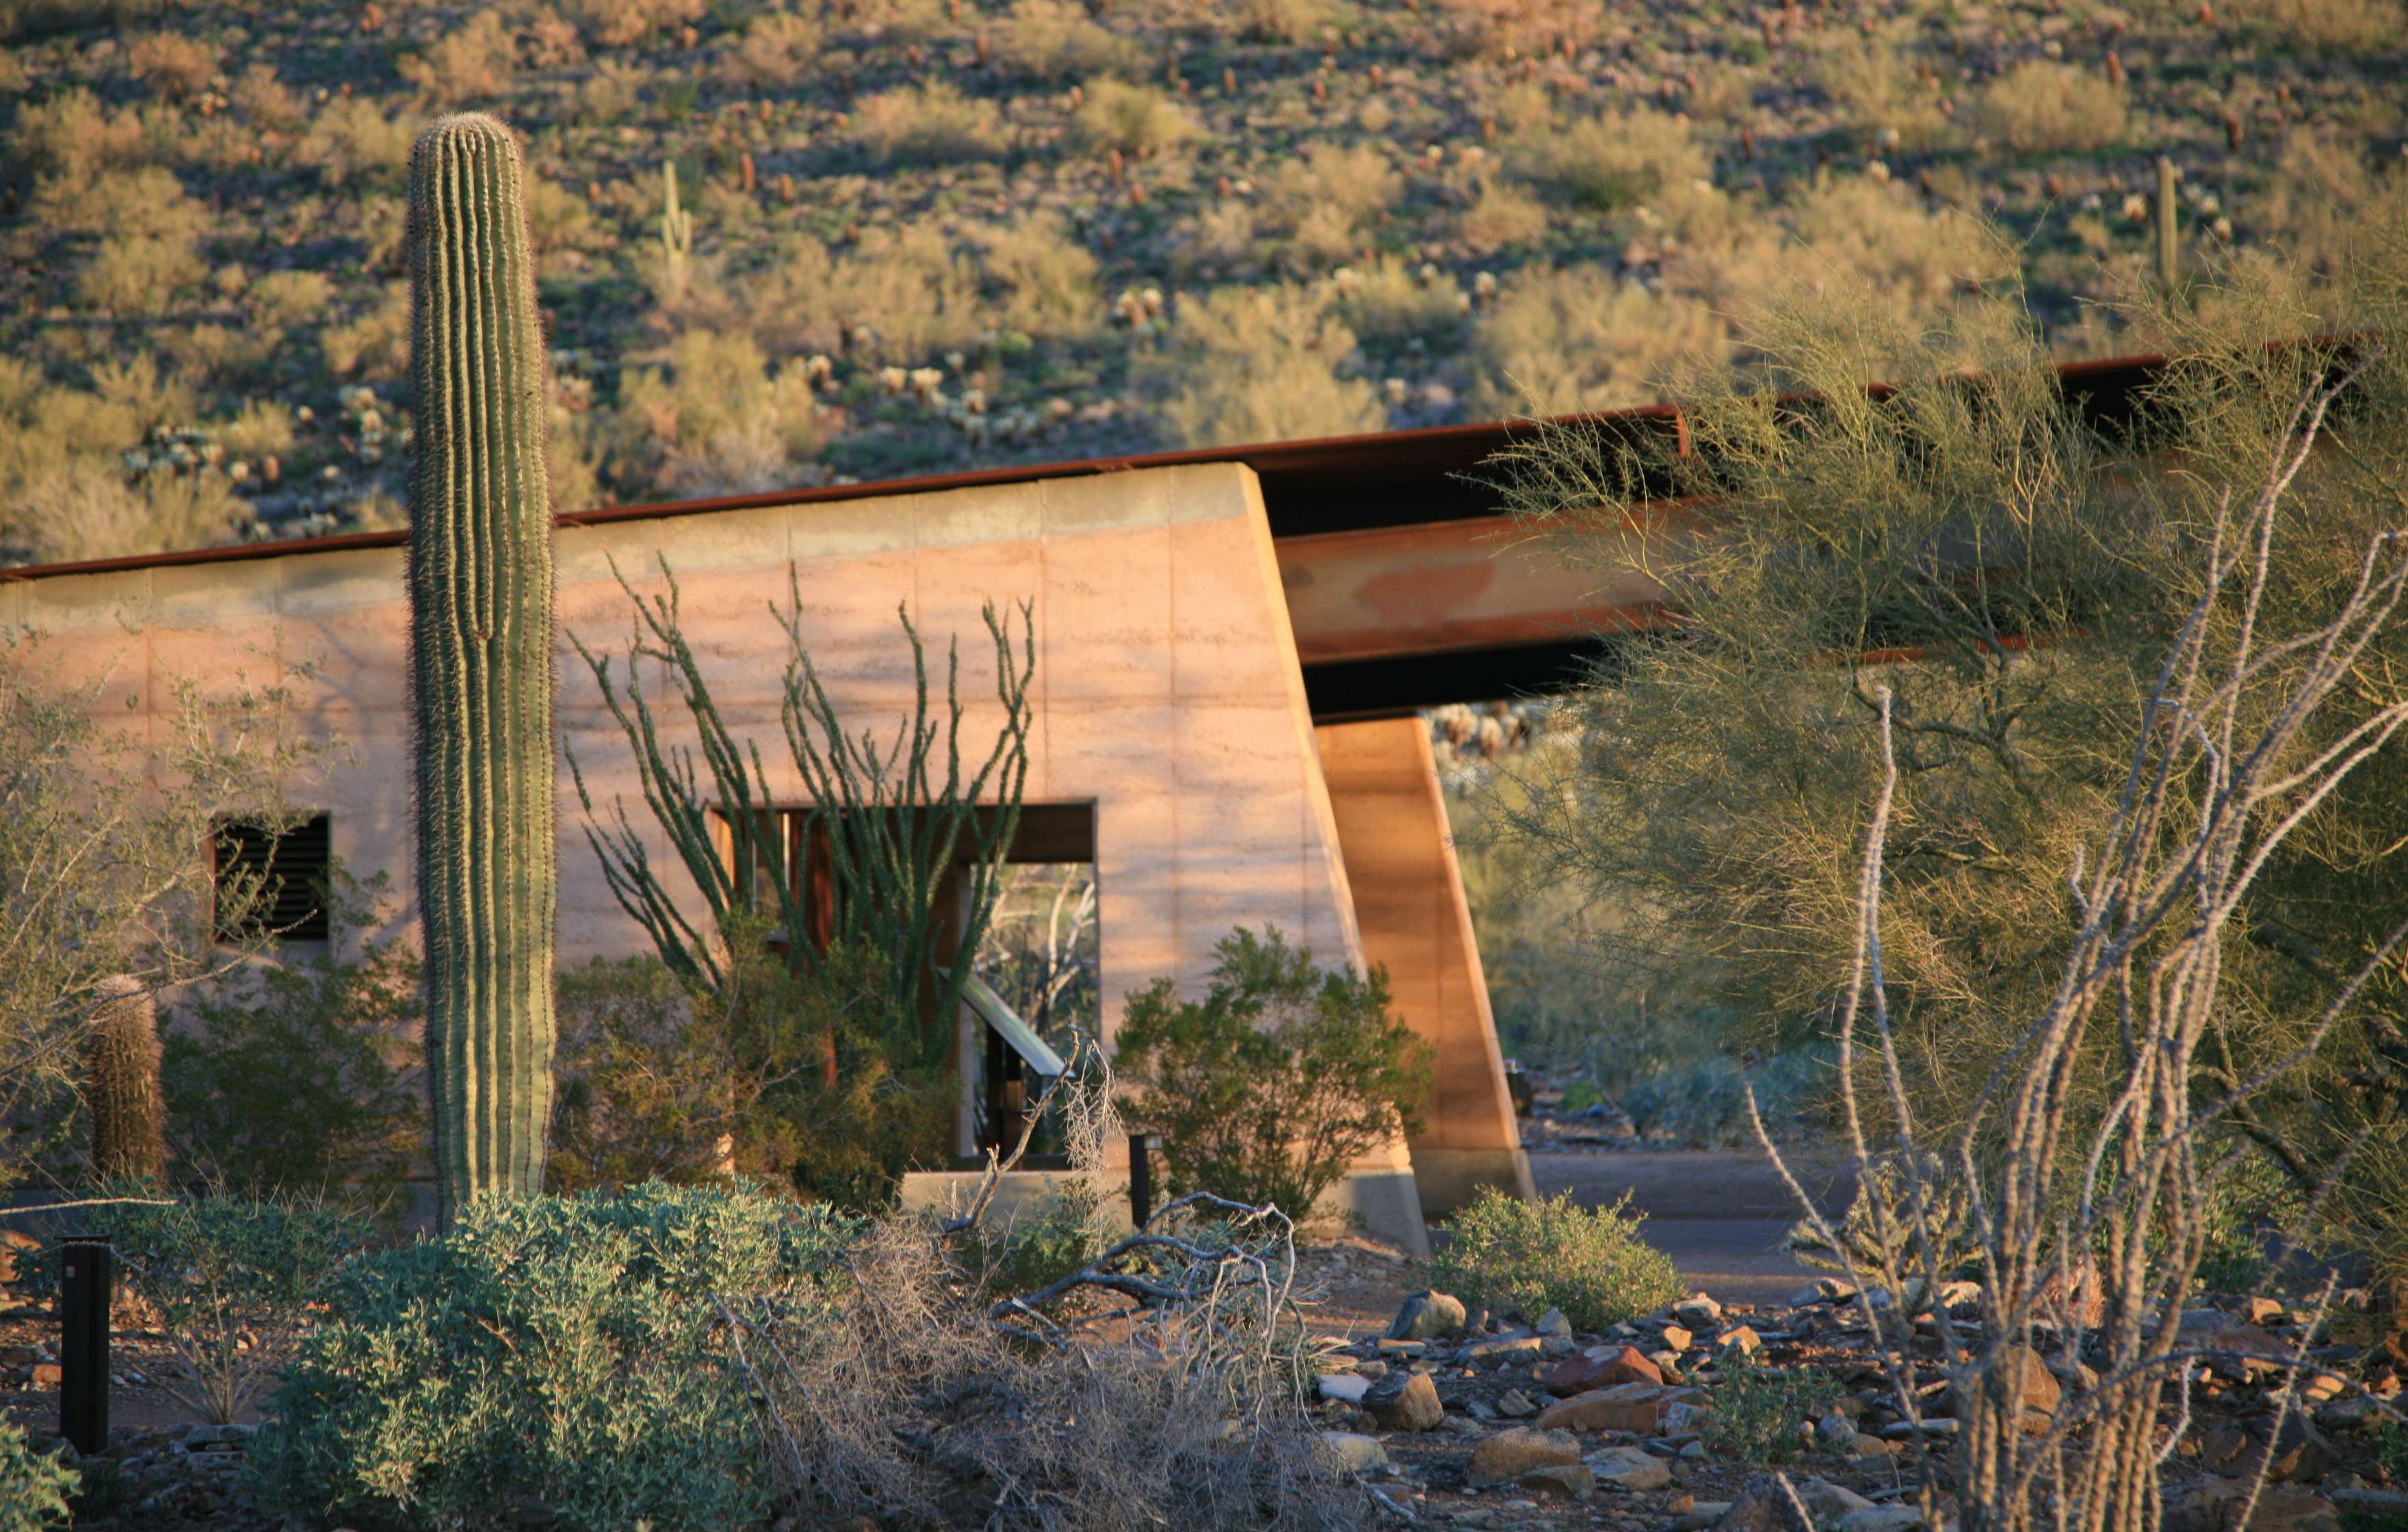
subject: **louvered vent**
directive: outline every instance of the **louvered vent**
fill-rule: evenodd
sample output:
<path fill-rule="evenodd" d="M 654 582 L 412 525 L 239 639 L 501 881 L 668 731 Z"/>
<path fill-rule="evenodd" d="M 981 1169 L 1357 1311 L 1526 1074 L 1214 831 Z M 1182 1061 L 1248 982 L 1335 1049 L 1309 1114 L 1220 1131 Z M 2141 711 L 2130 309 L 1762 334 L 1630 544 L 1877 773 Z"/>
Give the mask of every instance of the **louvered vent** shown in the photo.
<path fill-rule="evenodd" d="M 217 904 L 215 924 L 220 939 L 238 941 L 266 932 L 286 942 L 327 940 L 329 930 L 322 895 L 328 878 L 331 852 L 330 816 L 320 813 L 281 832 L 255 823 L 229 820 L 219 826 L 215 845 Z M 241 892 L 255 888 L 260 892 L 246 904 Z"/>

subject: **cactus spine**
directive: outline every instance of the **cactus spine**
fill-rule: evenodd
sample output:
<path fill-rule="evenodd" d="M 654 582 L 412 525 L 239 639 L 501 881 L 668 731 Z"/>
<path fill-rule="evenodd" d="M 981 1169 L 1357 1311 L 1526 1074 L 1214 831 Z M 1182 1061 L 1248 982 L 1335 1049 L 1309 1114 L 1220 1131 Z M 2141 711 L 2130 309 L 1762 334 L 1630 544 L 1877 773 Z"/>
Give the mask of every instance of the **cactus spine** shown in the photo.
<path fill-rule="evenodd" d="M 166 1165 L 160 1078 L 162 1045 L 157 1030 L 155 998 L 141 982 L 124 974 L 103 980 L 93 1013 L 87 1042 L 88 1094 L 93 1124 L 92 1157 L 95 1174 L 102 1181 L 163 1181 Z"/>
<path fill-rule="evenodd" d="M 408 571 L 410 599 L 419 895 L 423 938 L 429 1071 L 439 1203 L 445 1224 L 471 1199 L 492 1193 L 535 1194 L 542 1185 L 552 1085 L 555 868 L 552 720 L 553 566 L 544 447 L 544 365 L 518 145 L 492 117 L 466 114 L 438 121 L 418 139 L 412 154 L 408 217 L 417 442 Z"/>

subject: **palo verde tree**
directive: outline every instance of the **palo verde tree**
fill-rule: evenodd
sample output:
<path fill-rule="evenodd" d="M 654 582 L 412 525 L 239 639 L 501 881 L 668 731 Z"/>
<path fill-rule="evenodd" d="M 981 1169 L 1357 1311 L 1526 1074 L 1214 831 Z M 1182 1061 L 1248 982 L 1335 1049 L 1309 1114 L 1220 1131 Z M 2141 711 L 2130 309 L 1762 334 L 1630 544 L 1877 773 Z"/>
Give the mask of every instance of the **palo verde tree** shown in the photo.
<path fill-rule="evenodd" d="M 418 435 L 408 564 L 415 729 L 414 776 L 429 1066 L 438 1191 L 445 1223 L 466 1203 L 488 1193 L 540 1191 L 552 1096 L 555 870 L 552 744 L 552 533 L 543 447 L 544 370 L 519 145 L 507 128 L 486 115 L 461 115 L 437 122 L 412 150 L 406 235 L 412 279 L 412 366 Z"/>
<path fill-rule="evenodd" d="M 2201 599 L 2207 550 L 2227 527 L 2226 486 L 2257 484 L 2284 454 L 2294 402 L 2362 348 L 2300 342 L 2319 334 L 2397 334 L 2405 316 L 2395 240 L 2313 302 L 2245 271 L 2214 273 L 2135 321 L 2169 363 L 2128 421 L 2086 414 L 2013 294 L 1969 298 L 1951 326 L 1923 331 L 1842 302 L 1775 305 L 1757 320 L 1758 371 L 1709 373 L 1681 401 L 1686 446 L 1577 425 L 1537 427 L 1492 469 L 1524 523 L 1573 560 L 1653 573 L 1667 593 L 1667 622 L 1622 643 L 1554 722 L 1581 744 L 1541 756 L 1512 817 L 1542 876 L 1580 888 L 1621 917 L 1603 962 L 1641 983 L 1670 977 L 1784 1041 L 1830 1038 L 1857 936 L 1857 857 L 1884 692 L 1899 775 L 1879 872 L 1893 894 L 1883 930 L 1889 1015 L 1923 1128 L 1951 1133 L 2060 981 L 2069 952 L 2066 878 L 2086 831 L 2111 816 L 2166 645 Z M 2408 771 L 2394 745 L 2335 787 L 2326 809 L 2274 848 L 2218 938 L 2222 1003 L 2198 1043 L 2202 1084 L 2230 1089 L 2315 1028 L 2335 983 L 2381 941 L 2408 895 Z M 2311 1067 L 2252 1096 L 2216 1127 L 2315 1201 L 2332 1166 L 2349 1165 L 2354 1193 L 2321 1204 L 2398 1267 L 2408 1269 L 2398 1210 L 2408 1201 L 2408 981 L 2397 964 L 2379 969 Z M 2279 653 L 2320 631 L 2353 591 L 2365 548 L 2400 523 L 2408 466 L 2408 368 L 2396 346 L 2373 354 L 2332 410 L 2278 508 L 2253 638 Z M 2294 748 L 2304 761 L 2398 699 L 2408 639 L 2387 627 L 2372 640 Z M 2070 1135 L 2108 1110 L 2113 1041 L 2100 1031 L 2072 1078 Z M 2209 642 L 2232 643 L 2238 602 L 2208 603 Z M 2250 702 L 2235 727 L 2265 730 L 2272 702 Z"/>
<path fill-rule="evenodd" d="M 937 712 L 924 643 L 907 612 L 899 615 L 915 678 L 911 709 L 889 735 L 843 717 L 808 651 L 799 577 L 790 570 L 787 603 L 771 609 L 787 642 L 780 716 L 802 801 L 791 816 L 771 785 L 758 745 L 731 732 L 681 628 L 675 575 L 662 561 L 667 594 L 644 597 L 626 586 L 637 618 L 626 671 L 646 661 L 662 667 L 691 745 L 674 742 L 638 687 L 624 683 L 616 662 L 572 637 L 632 751 L 645 803 L 701 909 L 665 881 L 622 799 L 598 811 L 577 758 L 570 756 L 592 845 L 620 906 L 649 933 L 663 963 L 685 984 L 700 1023 L 727 1029 L 726 1123 L 741 1168 L 789 1175 L 803 1189 L 851 1202 L 881 1200 L 907 1162 L 925 1152 L 947 1106 L 940 1080 L 964 985 L 995 911 L 1025 790 L 1035 650 L 1032 609 L 984 611 L 1000 719 L 982 759 L 966 759 L 959 642 L 949 643 L 941 713 Z"/>

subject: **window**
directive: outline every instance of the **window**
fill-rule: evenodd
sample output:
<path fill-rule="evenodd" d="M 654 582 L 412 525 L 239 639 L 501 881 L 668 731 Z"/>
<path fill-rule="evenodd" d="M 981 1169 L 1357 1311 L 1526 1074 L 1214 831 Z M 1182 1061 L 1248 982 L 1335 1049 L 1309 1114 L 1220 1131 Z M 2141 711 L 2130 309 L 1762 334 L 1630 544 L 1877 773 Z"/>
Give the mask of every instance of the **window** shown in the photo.
<path fill-rule="evenodd" d="M 286 941 L 322 941 L 329 938 L 329 925 L 323 899 L 331 864 L 331 823 L 329 815 L 315 814 L 281 828 L 236 819 L 220 823 L 213 843 L 213 926 L 220 940 L 246 940 L 265 934 Z"/>

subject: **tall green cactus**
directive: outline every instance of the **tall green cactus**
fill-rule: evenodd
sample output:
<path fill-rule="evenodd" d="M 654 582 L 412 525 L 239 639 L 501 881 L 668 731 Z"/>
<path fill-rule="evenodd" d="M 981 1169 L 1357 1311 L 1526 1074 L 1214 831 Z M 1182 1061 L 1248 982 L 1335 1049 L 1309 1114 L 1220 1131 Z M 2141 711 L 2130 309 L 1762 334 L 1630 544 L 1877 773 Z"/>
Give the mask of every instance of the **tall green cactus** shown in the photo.
<path fill-rule="evenodd" d="M 412 365 L 417 443 L 408 575 L 410 594 L 419 895 L 423 933 L 429 1067 L 440 1212 L 446 1224 L 471 1199 L 492 1193 L 536 1193 L 542 1185 L 552 1087 L 555 867 L 552 721 L 553 565 L 544 446 L 544 364 L 518 144 L 503 125 L 483 114 L 446 117 L 423 133 L 412 152 L 407 234 L 412 281 Z"/>

